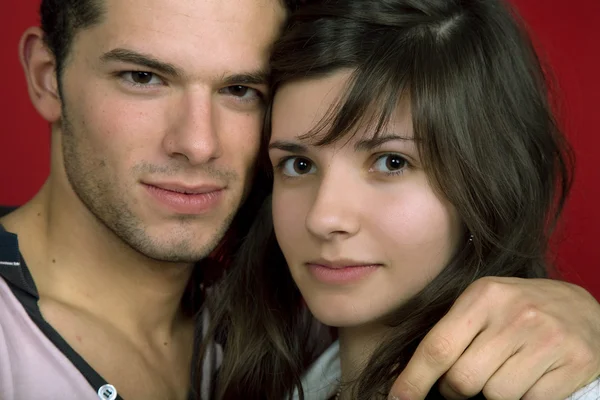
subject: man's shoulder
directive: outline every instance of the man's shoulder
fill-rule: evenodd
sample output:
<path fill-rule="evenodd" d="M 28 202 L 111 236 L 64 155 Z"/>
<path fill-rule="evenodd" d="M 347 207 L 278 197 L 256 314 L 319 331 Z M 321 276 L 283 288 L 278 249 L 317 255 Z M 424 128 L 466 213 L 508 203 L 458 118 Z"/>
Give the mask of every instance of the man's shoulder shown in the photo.
<path fill-rule="evenodd" d="M 15 295 L 13 289 L 4 278 L 0 275 L 0 399 L 25 398 L 59 398 L 98 399 L 97 395 L 81 374 L 37 327 Z"/>
<path fill-rule="evenodd" d="M 10 206 L 0 205 L 0 217 L 2 217 L 8 214 L 17 209 L 17 207 L 15 206 Z"/>
<path fill-rule="evenodd" d="M 16 318 L 18 318 L 18 314 L 20 314 L 18 308 L 22 308 L 19 302 L 9 284 L 1 274 L 0 277 L 0 328 L 7 325 L 7 323 Z"/>
<path fill-rule="evenodd" d="M 24 339 L 22 334 L 24 329 L 29 328 L 27 323 L 29 318 L 25 310 L 13 291 L 7 280 L 0 274 L 0 330 L 2 333 L 4 342 L 10 340 L 21 341 Z"/>

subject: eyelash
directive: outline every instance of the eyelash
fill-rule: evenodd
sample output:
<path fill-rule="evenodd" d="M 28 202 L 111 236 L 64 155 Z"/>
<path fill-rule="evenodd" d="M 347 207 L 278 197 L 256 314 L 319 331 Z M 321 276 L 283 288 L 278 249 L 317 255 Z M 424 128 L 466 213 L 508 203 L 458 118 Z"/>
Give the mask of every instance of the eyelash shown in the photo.
<path fill-rule="evenodd" d="M 230 85 L 219 90 L 219 93 L 224 93 L 222 94 L 228 95 L 234 98 L 238 101 L 244 103 L 251 103 L 257 100 L 261 102 L 265 102 L 265 96 L 262 92 L 257 89 L 244 85 Z M 251 91 L 255 93 L 255 98 L 248 98 L 241 97 L 226 93 L 224 92 L 228 89 L 232 89 L 233 88 L 243 88 L 247 90 L 247 91 Z"/>
<path fill-rule="evenodd" d="M 405 162 L 405 166 L 398 170 L 386 172 L 376 171 L 371 171 L 372 169 L 371 167 L 368 172 L 382 173 L 387 176 L 399 176 L 404 174 L 405 170 L 411 166 L 411 165 L 407 158 L 397 153 L 385 153 L 377 156 L 373 165 L 378 161 L 385 157 L 394 156 L 401 158 Z M 304 175 L 295 176 L 291 176 L 284 173 L 283 172 L 285 165 L 289 160 L 299 158 L 303 158 L 307 160 L 314 165 L 314 163 L 309 158 L 298 156 L 291 155 L 281 158 L 274 166 L 275 171 L 276 171 L 286 179 L 295 179 L 300 178 Z"/>
<path fill-rule="evenodd" d="M 284 173 L 283 172 L 284 167 L 287 162 L 292 159 L 299 158 L 301 157 L 297 156 L 290 156 L 292 155 L 281 158 L 274 166 L 274 170 L 286 179 L 296 179 L 302 177 L 301 175 L 299 176 L 291 176 Z"/>
<path fill-rule="evenodd" d="M 383 158 L 391 156 L 395 156 L 400 158 L 404 161 L 405 165 L 401 168 L 397 170 L 393 171 L 385 172 L 381 172 L 379 173 L 383 173 L 388 176 L 398 176 L 403 174 L 407 168 L 409 168 L 411 165 L 407 158 L 397 153 L 384 153 L 377 156 L 373 165 Z M 376 172 L 380 172 L 378 171 L 373 171 Z"/>
<path fill-rule="evenodd" d="M 118 77 L 126 84 L 137 89 L 142 89 L 146 90 L 153 89 L 156 87 L 166 85 L 165 80 L 157 74 L 152 72 L 139 70 L 128 70 L 126 71 L 122 71 L 118 73 Z M 153 79 L 157 79 L 162 82 L 159 84 L 145 84 L 134 82 L 133 79 L 128 79 L 125 77 L 129 74 L 134 74 L 136 73 L 143 73 L 151 75 Z"/>
<path fill-rule="evenodd" d="M 165 79 L 155 73 L 147 71 L 137 70 L 128 70 L 126 71 L 122 71 L 118 73 L 119 78 L 128 85 L 137 89 L 149 90 L 161 85 L 166 85 Z M 241 103 L 251 103 L 257 100 L 264 104 L 266 97 L 260 90 L 244 85 L 230 85 L 219 90 L 219 92 L 227 95 L 227 93 L 223 93 L 228 89 L 237 88 L 243 88 L 252 91 L 256 94 L 256 98 L 246 98 L 228 94 L 236 100 Z M 134 82 L 133 79 L 128 79 L 125 77 L 129 74 L 134 74 L 137 73 L 143 73 L 151 75 L 153 79 L 159 79 L 162 84 L 143 84 Z"/>

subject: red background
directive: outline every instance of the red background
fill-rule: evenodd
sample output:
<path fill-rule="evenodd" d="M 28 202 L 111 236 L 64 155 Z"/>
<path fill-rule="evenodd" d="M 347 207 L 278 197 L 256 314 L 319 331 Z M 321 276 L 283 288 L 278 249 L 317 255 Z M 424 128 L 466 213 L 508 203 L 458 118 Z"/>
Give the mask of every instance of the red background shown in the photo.
<path fill-rule="evenodd" d="M 584 286 L 600 299 L 600 243 L 595 242 L 600 240 L 600 169 L 594 159 L 594 154 L 600 146 L 600 80 L 597 75 L 600 64 L 600 0 L 573 0 L 567 3 L 562 0 L 513 0 L 530 27 L 541 55 L 553 68 L 560 87 L 561 102 L 560 113 L 563 124 L 577 156 L 576 180 L 565 215 L 559 250 L 559 266 L 566 279 Z M 0 18 L 0 120 L 2 125 L 0 137 L 0 205 L 18 205 L 24 203 L 35 193 L 44 181 L 49 169 L 49 127 L 36 113 L 29 101 L 24 78 L 18 60 L 18 41 L 25 28 L 38 22 L 37 11 L 39 0 L 2 0 L 5 6 Z"/>

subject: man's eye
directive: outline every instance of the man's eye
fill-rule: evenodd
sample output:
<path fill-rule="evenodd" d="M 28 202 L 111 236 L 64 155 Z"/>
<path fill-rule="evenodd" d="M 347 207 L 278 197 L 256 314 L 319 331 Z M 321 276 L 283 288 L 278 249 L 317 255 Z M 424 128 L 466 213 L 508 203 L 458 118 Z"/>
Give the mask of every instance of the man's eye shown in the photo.
<path fill-rule="evenodd" d="M 247 86 L 239 85 L 233 85 L 224 88 L 220 90 L 221 93 L 233 96 L 242 100 L 253 100 L 262 98 L 262 94 L 257 90 Z"/>
<path fill-rule="evenodd" d="M 150 72 L 142 71 L 128 71 L 122 74 L 123 79 L 135 85 L 151 86 L 152 85 L 159 85 L 164 83 L 161 78 L 160 78 L 155 74 Z"/>
<path fill-rule="evenodd" d="M 227 89 L 229 89 L 229 93 L 235 96 L 240 97 L 244 97 L 247 93 L 251 89 L 245 86 L 237 85 L 235 86 L 231 86 Z"/>

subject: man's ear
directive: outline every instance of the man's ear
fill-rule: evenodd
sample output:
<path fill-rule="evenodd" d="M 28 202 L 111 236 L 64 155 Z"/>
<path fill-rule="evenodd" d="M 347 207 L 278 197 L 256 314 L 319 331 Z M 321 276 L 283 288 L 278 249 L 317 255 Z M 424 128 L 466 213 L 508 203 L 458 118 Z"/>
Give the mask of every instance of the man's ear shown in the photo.
<path fill-rule="evenodd" d="M 58 121 L 61 116 L 61 101 L 58 88 L 58 83 L 56 73 L 56 61 L 54 56 L 50 50 L 45 44 L 43 31 L 38 27 L 31 27 L 24 32 L 19 44 L 19 54 L 21 63 L 24 70 L 27 82 L 29 95 L 34 106 L 44 119 L 51 123 Z"/>

